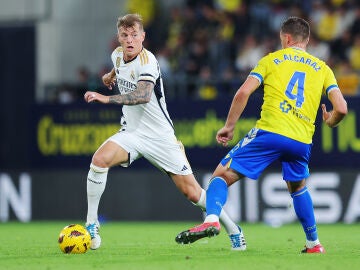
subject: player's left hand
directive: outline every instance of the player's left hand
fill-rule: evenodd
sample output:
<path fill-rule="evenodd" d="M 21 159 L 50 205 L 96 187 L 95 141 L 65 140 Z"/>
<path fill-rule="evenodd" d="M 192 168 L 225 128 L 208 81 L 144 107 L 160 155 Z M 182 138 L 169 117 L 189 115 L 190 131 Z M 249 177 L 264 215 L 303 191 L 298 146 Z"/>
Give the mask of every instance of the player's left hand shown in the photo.
<path fill-rule="evenodd" d="M 325 123 L 326 123 L 329 118 L 331 117 L 332 113 L 327 111 L 326 105 L 325 104 L 321 104 L 322 112 L 322 118 Z"/>
<path fill-rule="evenodd" d="M 85 101 L 89 103 L 93 102 L 108 103 L 109 103 L 109 96 L 105 96 L 96 92 L 88 91 L 84 94 L 84 97 Z"/>
<path fill-rule="evenodd" d="M 231 128 L 229 128 L 225 126 L 222 128 L 217 132 L 216 139 L 218 143 L 224 145 L 222 146 L 227 146 L 229 141 L 232 140 L 234 134 L 234 130 Z"/>
<path fill-rule="evenodd" d="M 116 81 L 116 77 L 115 72 L 111 71 L 112 72 L 107 73 L 102 76 L 102 80 L 105 86 L 109 88 L 108 89 L 112 90 L 113 86 L 114 86 Z"/>

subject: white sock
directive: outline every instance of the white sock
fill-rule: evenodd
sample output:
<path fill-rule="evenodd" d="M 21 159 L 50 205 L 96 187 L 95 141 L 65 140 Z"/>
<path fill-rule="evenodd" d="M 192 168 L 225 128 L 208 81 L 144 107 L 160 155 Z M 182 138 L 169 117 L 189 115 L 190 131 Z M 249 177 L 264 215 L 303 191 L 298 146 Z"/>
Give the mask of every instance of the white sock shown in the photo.
<path fill-rule="evenodd" d="M 204 223 L 213 222 L 219 222 L 219 218 L 218 216 L 214 214 L 209 214 L 211 215 L 207 215 L 204 221 Z"/>
<path fill-rule="evenodd" d="M 239 230 L 237 226 L 230 218 L 224 209 L 223 208 L 220 214 L 220 217 L 218 217 L 215 215 L 210 215 L 205 218 L 205 222 L 214 222 L 219 221 L 219 218 L 220 218 L 221 223 L 223 224 L 228 234 L 235 234 L 239 233 Z M 206 208 L 206 193 L 204 189 L 202 189 L 201 195 L 199 201 L 195 204 L 204 209 Z M 210 216 L 215 216 L 218 218 L 212 217 Z"/>
<path fill-rule="evenodd" d="M 87 219 L 87 223 L 95 223 L 98 219 L 98 208 L 101 197 L 105 189 L 107 178 L 109 168 L 103 168 L 95 166 L 91 163 L 87 178 L 87 198 L 88 206 Z"/>
<path fill-rule="evenodd" d="M 306 240 L 306 247 L 308 248 L 312 248 L 319 244 L 320 244 L 320 243 L 319 239 L 318 239 L 314 241 Z"/>
<path fill-rule="evenodd" d="M 204 211 L 206 210 L 206 193 L 204 189 L 201 189 L 201 194 L 198 202 L 197 203 L 193 203 L 198 206 Z"/>
<path fill-rule="evenodd" d="M 221 222 L 224 226 L 226 230 L 229 235 L 232 234 L 237 234 L 240 232 L 238 227 L 236 223 L 228 216 L 227 212 L 223 209 L 222 210 L 220 214 L 220 220 Z"/>

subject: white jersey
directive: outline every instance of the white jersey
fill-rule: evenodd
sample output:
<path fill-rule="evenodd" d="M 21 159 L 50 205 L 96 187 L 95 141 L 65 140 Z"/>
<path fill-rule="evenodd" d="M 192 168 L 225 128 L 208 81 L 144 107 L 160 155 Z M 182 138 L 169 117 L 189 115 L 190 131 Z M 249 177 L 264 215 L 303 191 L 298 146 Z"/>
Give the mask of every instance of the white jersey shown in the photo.
<path fill-rule="evenodd" d="M 129 105 L 123 105 L 123 115 L 121 121 L 122 129 L 130 132 L 134 131 L 141 135 L 153 138 L 161 138 L 165 135 L 174 134 L 174 130 L 172 121 L 167 110 L 164 93 L 163 85 L 159 65 L 154 55 L 149 51 L 144 48 L 142 50 L 136 58 L 128 62 L 123 61 L 123 51 L 121 47 L 117 47 L 112 53 L 111 57 L 116 74 L 116 79 L 118 88 L 121 95 L 127 94 L 136 90 L 138 81 L 151 81 L 155 86 L 150 100 L 147 104 Z"/>

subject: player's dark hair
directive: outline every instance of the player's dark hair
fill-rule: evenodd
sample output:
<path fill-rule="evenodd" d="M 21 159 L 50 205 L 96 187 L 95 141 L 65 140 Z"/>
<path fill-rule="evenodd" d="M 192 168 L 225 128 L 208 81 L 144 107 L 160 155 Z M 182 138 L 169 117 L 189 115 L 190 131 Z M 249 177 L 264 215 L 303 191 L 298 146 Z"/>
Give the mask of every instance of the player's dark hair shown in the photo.
<path fill-rule="evenodd" d="M 281 32 L 284 33 L 292 35 L 294 38 L 299 40 L 300 41 L 304 41 L 308 39 L 310 35 L 310 28 L 309 23 L 305 20 L 301 18 L 297 17 L 289 17 L 288 19 L 284 21 L 281 27 Z"/>
<path fill-rule="evenodd" d="M 117 28 L 123 27 L 126 28 L 133 27 L 137 24 L 138 24 L 140 29 L 143 30 L 143 21 L 141 15 L 134 13 L 136 14 L 128 14 L 118 18 L 117 23 Z"/>

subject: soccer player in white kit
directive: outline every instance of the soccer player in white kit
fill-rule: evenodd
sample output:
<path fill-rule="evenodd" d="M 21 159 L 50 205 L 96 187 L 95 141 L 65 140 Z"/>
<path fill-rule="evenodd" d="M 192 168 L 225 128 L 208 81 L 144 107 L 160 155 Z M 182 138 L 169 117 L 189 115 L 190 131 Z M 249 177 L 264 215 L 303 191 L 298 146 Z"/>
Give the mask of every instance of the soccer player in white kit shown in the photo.
<path fill-rule="evenodd" d="M 117 23 L 119 47 L 112 52 L 111 58 L 114 66 L 112 70 L 102 77 L 103 82 L 110 90 L 116 82 L 120 93 L 115 95 L 107 96 L 91 91 L 87 91 L 84 96 L 86 102 L 98 102 L 106 104 L 115 104 L 122 105 L 123 115 L 121 121 L 121 130 L 109 138 L 100 146 L 93 156 L 87 179 L 87 192 L 88 208 L 86 226 L 92 238 L 91 249 L 98 249 L 101 244 L 101 238 L 99 234 L 98 210 L 99 202 L 105 188 L 109 168 L 119 165 L 127 167 L 136 159 L 143 157 L 170 176 L 179 190 L 193 203 L 204 209 L 206 201 L 206 193 L 195 179 L 191 167 L 188 162 L 182 145 L 176 138 L 172 121 L 167 110 L 159 65 L 154 55 L 143 47 L 145 36 L 141 16 L 137 14 L 128 14 L 119 18 Z M 223 210 L 219 218 L 228 232 L 233 250 L 246 250 L 246 244 L 241 228 L 231 220 Z"/>

